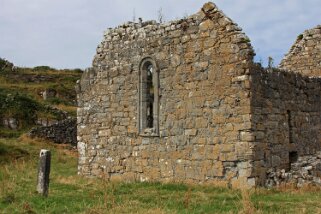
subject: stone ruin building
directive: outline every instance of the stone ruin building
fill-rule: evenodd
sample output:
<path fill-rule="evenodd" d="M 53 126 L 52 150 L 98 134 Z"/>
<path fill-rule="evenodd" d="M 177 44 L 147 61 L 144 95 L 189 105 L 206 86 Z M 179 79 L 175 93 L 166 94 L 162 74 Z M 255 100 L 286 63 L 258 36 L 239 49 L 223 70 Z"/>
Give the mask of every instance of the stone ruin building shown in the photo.
<path fill-rule="evenodd" d="M 253 62 L 254 52 L 249 39 L 236 24 L 213 4 L 209 2 L 204 5 L 199 12 L 183 19 L 162 24 L 151 21 L 136 23 L 127 23 L 105 32 L 103 41 L 99 44 L 93 62 L 93 67 L 87 70 L 78 84 L 78 128 L 79 174 L 86 176 L 95 176 L 128 181 L 147 181 L 212 183 L 223 181 L 234 187 L 251 187 L 265 184 L 268 169 L 282 169 L 289 170 L 292 162 L 296 161 L 300 156 L 313 155 L 321 150 L 321 109 L 320 104 L 321 76 L 321 27 L 310 30 L 299 36 L 290 52 L 281 63 L 280 69 L 268 70 Z"/>

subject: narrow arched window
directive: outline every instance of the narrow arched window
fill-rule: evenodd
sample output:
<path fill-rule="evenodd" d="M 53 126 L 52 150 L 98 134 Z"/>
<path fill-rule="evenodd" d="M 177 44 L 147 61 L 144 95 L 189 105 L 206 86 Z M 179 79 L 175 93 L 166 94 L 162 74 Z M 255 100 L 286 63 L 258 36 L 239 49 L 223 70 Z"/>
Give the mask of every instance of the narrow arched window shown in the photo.
<path fill-rule="evenodd" d="M 158 126 L 159 102 L 159 79 L 158 70 L 155 62 L 149 57 L 142 59 L 140 64 L 139 77 L 139 128 L 140 134 L 153 135 L 158 135 L 159 130 Z"/>

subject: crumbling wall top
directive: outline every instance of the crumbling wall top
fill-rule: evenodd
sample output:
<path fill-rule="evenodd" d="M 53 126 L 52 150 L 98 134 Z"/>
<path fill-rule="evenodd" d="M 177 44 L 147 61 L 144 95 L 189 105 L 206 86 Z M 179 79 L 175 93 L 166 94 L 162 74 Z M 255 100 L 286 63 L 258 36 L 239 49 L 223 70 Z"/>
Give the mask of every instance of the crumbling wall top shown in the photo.
<path fill-rule="evenodd" d="M 196 13 L 184 18 L 164 23 L 159 23 L 153 20 L 149 21 L 127 22 L 114 28 L 109 28 L 104 32 L 104 36 L 102 42 L 98 46 L 96 50 L 96 54 L 93 60 L 93 67 L 89 71 L 84 73 L 81 83 L 87 83 L 80 86 L 82 92 L 97 80 L 96 76 L 102 71 L 108 71 L 119 63 L 120 58 L 119 53 L 115 50 L 122 50 L 126 49 L 130 52 L 138 48 L 143 49 L 147 52 L 152 48 L 144 45 L 156 38 L 162 38 L 155 46 L 161 47 L 175 40 L 175 44 L 178 46 L 189 41 L 192 36 L 196 39 L 205 38 L 207 32 L 212 32 L 210 36 L 213 40 L 220 41 L 219 44 L 230 52 L 227 54 L 239 54 L 242 61 L 251 62 L 255 53 L 250 43 L 250 39 L 243 33 L 241 28 L 229 18 L 212 2 L 208 2 Z M 141 52 L 136 55 L 142 57 L 145 53 Z M 154 48 L 156 52 L 159 48 Z"/>
<path fill-rule="evenodd" d="M 295 43 L 291 48 L 289 52 L 281 62 L 279 67 L 286 70 L 300 73 L 304 75 L 311 76 L 321 77 L 321 25 L 319 25 L 314 28 L 304 31 L 304 33 L 299 35 Z"/>

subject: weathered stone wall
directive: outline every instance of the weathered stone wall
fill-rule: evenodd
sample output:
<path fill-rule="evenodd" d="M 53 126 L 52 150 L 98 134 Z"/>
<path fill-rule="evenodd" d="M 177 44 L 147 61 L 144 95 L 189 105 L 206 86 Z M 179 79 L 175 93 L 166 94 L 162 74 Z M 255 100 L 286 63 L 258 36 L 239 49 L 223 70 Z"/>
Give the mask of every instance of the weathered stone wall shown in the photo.
<path fill-rule="evenodd" d="M 306 30 L 303 34 L 299 35 L 295 43 L 291 48 L 289 52 L 286 56 L 282 61 L 280 65 L 280 68 L 290 71 L 300 73 L 304 75 L 313 76 L 321 76 L 321 25 L 309 30 Z"/>
<path fill-rule="evenodd" d="M 264 70 L 258 66 L 251 69 L 251 97 L 252 127 L 253 143 L 255 152 L 253 165 L 255 173 L 252 176 L 258 177 L 258 184 L 264 185 L 267 170 L 272 168 L 278 170 L 282 169 L 289 170 L 291 163 L 295 162 L 298 157 L 308 155 L 313 155 L 321 150 L 321 78 L 310 78 L 301 74 L 276 70 Z"/>
<path fill-rule="evenodd" d="M 251 147 L 251 120 L 249 69 L 253 56 L 253 51 L 248 38 L 235 23 L 228 18 L 211 3 L 206 3 L 200 12 L 185 19 L 162 24 L 152 21 L 140 23 L 129 23 L 106 31 L 102 42 L 98 47 L 93 63 L 93 67 L 85 72 L 78 86 L 78 131 L 79 173 L 88 176 L 103 176 L 111 179 L 118 178 L 129 180 L 152 181 L 179 181 L 208 182 L 218 179 L 223 179 L 235 186 L 243 185 L 250 186 L 255 185 L 251 162 L 253 154 Z M 139 64 L 145 56 L 151 57 L 156 63 L 159 69 L 159 137 L 140 136 L 138 129 L 138 106 Z"/>
<path fill-rule="evenodd" d="M 265 70 L 253 63 L 253 51 L 248 39 L 238 26 L 217 9 L 213 3 L 206 3 L 200 12 L 185 19 L 162 24 L 151 21 L 139 23 L 128 23 L 106 31 L 102 42 L 98 47 L 92 68 L 86 70 L 77 86 L 79 107 L 77 111 L 79 163 L 79 173 L 88 176 L 98 176 L 114 179 L 149 181 L 177 181 L 210 182 L 220 179 L 238 187 L 260 185 L 264 185 L 269 172 L 283 169 L 288 170 L 299 157 L 316 154 L 321 148 L 321 79 L 308 77 L 318 74 L 318 59 L 319 39 L 317 30 L 306 32 L 281 65 L 293 72 Z M 144 135 L 139 132 L 139 64 L 147 55 L 157 64 L 159 75 L 159 116 L 159 135 Z M 306 60 L 307 55 L 313 60 Z"/>

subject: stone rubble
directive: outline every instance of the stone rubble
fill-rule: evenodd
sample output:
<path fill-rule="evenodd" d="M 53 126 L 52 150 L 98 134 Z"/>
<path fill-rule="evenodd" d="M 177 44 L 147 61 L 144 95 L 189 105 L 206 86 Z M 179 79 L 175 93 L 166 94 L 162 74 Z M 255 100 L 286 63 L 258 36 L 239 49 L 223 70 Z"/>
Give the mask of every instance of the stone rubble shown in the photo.
<path fill-rule="evenodd" d="M 266 181 L 265 186 L 270 188 L 274 186 L 279 186 L 283 184 L 295 184 L 295 186 L 300 187 L 304 185 L 321 185 L 321 150 L 316 155 L 312 155 L 304 156 L 298 158 L 297 162 L 292 163 L 289 172 L 284 169 L 276 169 L 272 168 L 267 171 L 267 177 Z"/>
<path fill-rule="evenodd" d="M 47 100 L 51 98 L 55 98 L 57 95 L 57 91 L 53 89 L 46 89 L 45 91 L 41 92 L 41 94 L 44 100 Z"/>
<path fill-rule="evenodd" d="M 14 130 L 17 130 L 19 126 L 19 120 L 18 120 L 15 118 L 9 117 L 11 118 L 3 118 L 2 125 L 6 128 Z"/>

